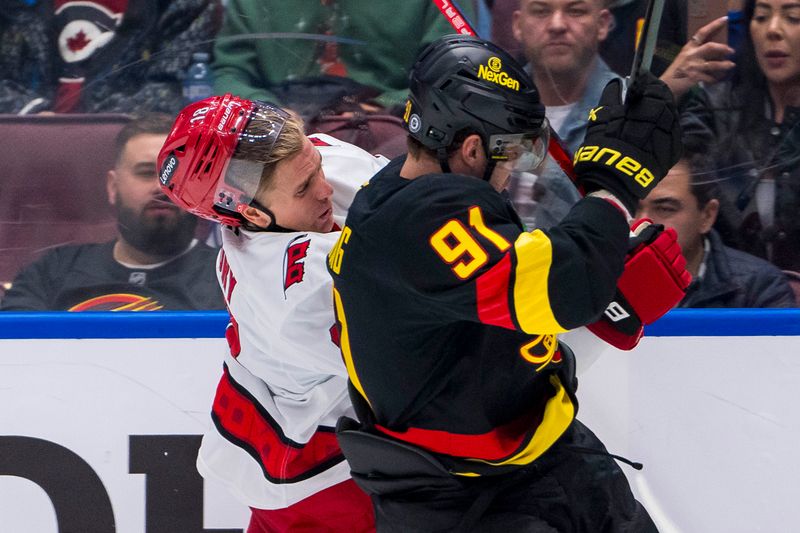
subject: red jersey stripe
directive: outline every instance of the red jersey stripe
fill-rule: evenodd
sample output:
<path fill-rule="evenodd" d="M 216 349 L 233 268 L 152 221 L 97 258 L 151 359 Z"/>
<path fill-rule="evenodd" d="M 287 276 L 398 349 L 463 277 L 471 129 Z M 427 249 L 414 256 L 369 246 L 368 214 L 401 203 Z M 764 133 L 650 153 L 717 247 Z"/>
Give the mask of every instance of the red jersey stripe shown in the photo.
<path fill-rule="evenodd" d="M 234 381 L 225 366 L 223 375 L 218 385 L 212 409 L 213 418 L 222 435 L 244 449 L 259 461 L 268 479 L 274 483 L 296 482 L 310 477 L 344 460 L 335 435 L 333 428 L 319 427 L 308 443 L 303 444 L 292 441 L 285 436 L 277 422 L 239 385 Z"/>
<path fill-rule="evenodd" d="M 542 412 L 537 409 L 532 413 L 486 433 L 472 435 L 451 433 L 446 431 L 411 428 L 401 432 L 391 430 L 380 425 L 374 425 L 378 430 L 402 441 L 413 444 L 432 452 L 444 454 L 456 457 L 498 462 L 508 459 L 520 451 L 529 440 L 542 420 Z"/>
<path fill-rule="evenodd" d="M 510 313 L 509 302 L 509 288 L 511 269 L 511 259 L 509 254 L 505 254 L 502 259 L 489 270 L 476 279 L 476 295 L 478 318 L 482 323 L 511 329 L 515 329 Z"/>

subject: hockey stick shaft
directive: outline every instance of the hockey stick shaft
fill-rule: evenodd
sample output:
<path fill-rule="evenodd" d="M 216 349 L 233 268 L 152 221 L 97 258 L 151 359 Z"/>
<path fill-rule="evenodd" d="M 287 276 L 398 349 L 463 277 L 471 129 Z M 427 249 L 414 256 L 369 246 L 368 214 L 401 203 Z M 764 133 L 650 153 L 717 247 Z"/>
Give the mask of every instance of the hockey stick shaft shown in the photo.
<path fill-rule="evenodd" d="M 644 72 L 650 70 L 657 42 L 660 23 L 662 18 L 665 0 L 649 0 L 646 10 L 641 32 L 639 40 L 633 60 L 630 74 L 625 80 L 622 97 L 624 102 L 627 91 L 634 83 L 637 78 Z"/>
<path fill-rule="evenodd" d="M 470 25 L 458 6 L 454 2 L 447 0 L 433 0 L 434 3 L 440 11 L 447 19 L 450 24 L 457 33 L 476 37 L 478 36 L 474 29 Z"/>

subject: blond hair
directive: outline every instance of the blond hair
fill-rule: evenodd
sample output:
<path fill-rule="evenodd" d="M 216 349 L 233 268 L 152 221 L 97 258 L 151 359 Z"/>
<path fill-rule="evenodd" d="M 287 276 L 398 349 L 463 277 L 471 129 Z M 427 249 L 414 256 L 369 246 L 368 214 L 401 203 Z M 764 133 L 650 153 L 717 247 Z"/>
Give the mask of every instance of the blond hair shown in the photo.
<path fill-rule="evenodd" d="M 289 118 L 272 109 L 268 108 L 261 108 L 245 128 L 232 158 L 262 164 L 262 171 L 258 187 L 255 196 L 259 196 L 271 186 L 277 165 L 282 161 L 296 155 L 302 150 L 306 138 L 303 119 L 291 111 L 287 111 Z M 265 150 L 265 145 L 261 140 L 268 138 L 275 128 L 275 124 L 283 123 L 280 133 L 270 150 Z"/>

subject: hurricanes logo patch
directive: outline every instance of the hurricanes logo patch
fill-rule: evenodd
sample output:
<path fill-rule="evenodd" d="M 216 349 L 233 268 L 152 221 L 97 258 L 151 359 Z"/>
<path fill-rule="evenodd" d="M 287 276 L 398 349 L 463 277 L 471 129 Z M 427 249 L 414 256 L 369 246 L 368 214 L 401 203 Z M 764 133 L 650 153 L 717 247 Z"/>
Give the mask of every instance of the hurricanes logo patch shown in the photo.
<path fill-rule="evenodd" d="M 310 243 L 309 235 L 305 234 L 294 238 L 287 247 L 284 256 L 284 295 L 291 286 L 302 282 L 304 278 L 304 263 Z"/>

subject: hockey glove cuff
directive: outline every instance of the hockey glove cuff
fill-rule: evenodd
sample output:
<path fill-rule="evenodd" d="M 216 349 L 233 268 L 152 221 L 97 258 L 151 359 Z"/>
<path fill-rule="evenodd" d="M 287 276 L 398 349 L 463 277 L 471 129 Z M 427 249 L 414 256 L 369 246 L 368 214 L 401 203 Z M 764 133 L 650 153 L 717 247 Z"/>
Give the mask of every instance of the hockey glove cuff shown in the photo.
<path fill-rule="evenodd" d="M 630 303 L 624 297 L 618 288 L 613 299 L 599 320 L 586 326 L 592 333 L 605 342 L 621 350 L 630 350 L 636 346 L 643 335 L 643 325 Z"/>
<path fill-rule="evenodd" d="M 593 333 L 610 344 L 622 350 L 628 350 L 635 347 L 642 335 L 644 325 L 650 324 L 665 314 L 681 301 L 691 280 L 691 275 L 685 270 L 686 262 L 677 241 L 676 231 L 653 224 L 649 219 L 641 219 L 634 224 L 624 271 L 617 284 L 617 291 L 614 298 L 605 311 L 600 320 L 588 326 Z"/>

